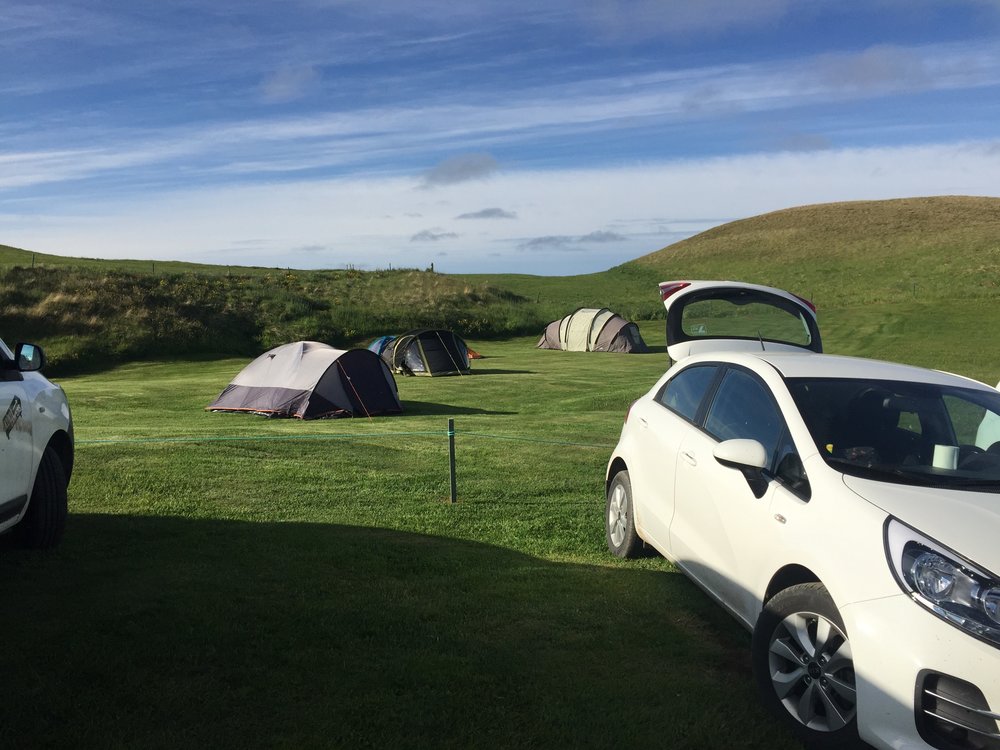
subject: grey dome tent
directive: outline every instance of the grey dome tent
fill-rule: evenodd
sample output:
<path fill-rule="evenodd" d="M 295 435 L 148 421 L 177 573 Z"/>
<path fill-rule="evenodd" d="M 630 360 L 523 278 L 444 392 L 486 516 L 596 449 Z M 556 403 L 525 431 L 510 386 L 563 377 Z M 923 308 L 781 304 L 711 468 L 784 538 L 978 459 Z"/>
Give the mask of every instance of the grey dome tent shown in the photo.
<path fill-rule="evenodd" d="M 581 308 L 560 319 L 547 324 L 537 348 L 577 351 L 644 353 L 649 351 L 636 325 L 606 308 Z"/>
<path fill-rule="evenodd" d="M 395 338 L 381 351 L 381 356 L 395 373 L 410 375 L 435 376 L 468 374 L 470 370 L 468 348 L 463 339 L 451 331 L 436 329 L 422 329 L 408 332 Z"/>
<path fill-rule="evenodd" d="M 396 383 L 386 364 L 375 354 L 365 349 L 339 350 L 324 343 L 301 341 L 279 346 L 263 354 L 247 365 L 206 409 L 211 411 L 248 412 L 277 417 L 295 417 L 303 419 L 330 417 L 366 416 L 401 412 Z"/>

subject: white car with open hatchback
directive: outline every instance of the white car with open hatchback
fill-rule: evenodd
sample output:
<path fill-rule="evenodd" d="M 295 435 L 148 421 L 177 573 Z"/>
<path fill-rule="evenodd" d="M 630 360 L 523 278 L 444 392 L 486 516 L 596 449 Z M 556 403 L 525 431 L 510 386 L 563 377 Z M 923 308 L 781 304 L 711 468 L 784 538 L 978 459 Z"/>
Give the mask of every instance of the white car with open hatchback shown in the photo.
<path fill-rule="evenodd" d="M 823 354 L 814 308 L 807 301 L 778 289 L 735 282 L 690 281 L 660 284 L 667 315 L 667 349 L 675 364 L 630 409 L 607 469 L 606 539 L 611 552 L 624 558 L 639 555 L 647 544 L 671 560 L 752 632 L 752 671 L 764 702 L 811 747 L 936 748 L 940 750 L 1000 750 L 1000 392 L 993 387 L 955 375 L 900 364 Z"/>

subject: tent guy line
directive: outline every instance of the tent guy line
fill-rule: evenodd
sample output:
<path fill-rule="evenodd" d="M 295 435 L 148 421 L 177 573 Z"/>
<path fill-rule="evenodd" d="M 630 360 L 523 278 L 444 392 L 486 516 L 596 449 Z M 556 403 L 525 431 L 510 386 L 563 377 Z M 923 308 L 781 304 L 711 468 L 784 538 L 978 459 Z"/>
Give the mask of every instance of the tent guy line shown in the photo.
<path fill-rule="evenodd" d="M 374 438 L 410 436 L 449 436 L 449 430 L 442 430 L 405 432 L 388 432 L 364 434 L 333 433 L 327 434 L 293 435 L 211 436 L 190 436 L 90 439 L 81 439 L 76 441 L 76 445 L 88 446 L 171 443 L 234 442 L 308 440 L 337 439 L 354 439 L 361 441 Z M 460 430 L 456 429 L 453 434 L 474 437 L 529 442 L 542 444 L 607 449 L 614 446 L 608 444 L 599 444 L 541 439 L 521 436 L 502 435 Z"/>

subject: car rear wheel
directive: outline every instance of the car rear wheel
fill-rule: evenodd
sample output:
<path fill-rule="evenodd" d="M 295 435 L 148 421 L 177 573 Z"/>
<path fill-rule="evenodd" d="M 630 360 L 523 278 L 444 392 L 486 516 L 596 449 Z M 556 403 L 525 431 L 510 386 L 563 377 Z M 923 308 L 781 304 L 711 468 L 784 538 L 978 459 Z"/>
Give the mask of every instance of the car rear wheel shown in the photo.
<path fill-rule="evenodd" d="M 790 587 L 774 596 L 765 606 L 753 633 L 752 650 L 754 676 L 763 701 L 777 716 L 788 723 L 809 748 L 865 748 L 857 734 L 855 675 L 850 643 L 840 614 L 825 587 L 819 583 L 807 583 Z"/>
<path fill-rule="evenodd" d="M 33 549 L 46 549 L 54 547 L 59 541 L 62 535 L 67 515 L 67 480 L 61 460 L 55 450 L 51 446 L 46 448 L 39 466 L 29 505 L 25 515 L 15 528 L 15 537 L 21 546 Z"/>
<path fill-rule="evenodd" d="M 635 529 L 632 495 L 629 474 L 625 469 L 616 474 L 608 486 L 605 519 L 607 545 L 612 554 L 624 558 L 634 558 L 642 555 L 643 543 Z"/>

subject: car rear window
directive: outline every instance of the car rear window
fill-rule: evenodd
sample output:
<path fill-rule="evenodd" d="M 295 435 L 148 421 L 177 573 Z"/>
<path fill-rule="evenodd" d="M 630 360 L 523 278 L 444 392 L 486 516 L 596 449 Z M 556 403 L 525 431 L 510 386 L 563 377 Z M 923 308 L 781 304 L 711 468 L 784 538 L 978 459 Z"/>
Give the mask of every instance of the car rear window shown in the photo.
<path fill-rule="evenodd" d="M 759 298 L 746 295 L 729 299 L 712 298 L 689 303 L 682 310 L 681 329 L 687 337 L 737 338 L 744 339 L 760 338 L 766 341 L 777 341 L 807 347 L 812 343 L 812 334 L 804 315 L 790 304 L 776 305 L 768 298 Z"/>
<path fill-rule="evenodd" d="M 657 397 L 657 401 L 671 410 L 693 422 L 703 399 L 715 376 L 718 369 L 716 365 L 697 365 L 685 369 L 669 380 Z"/>

